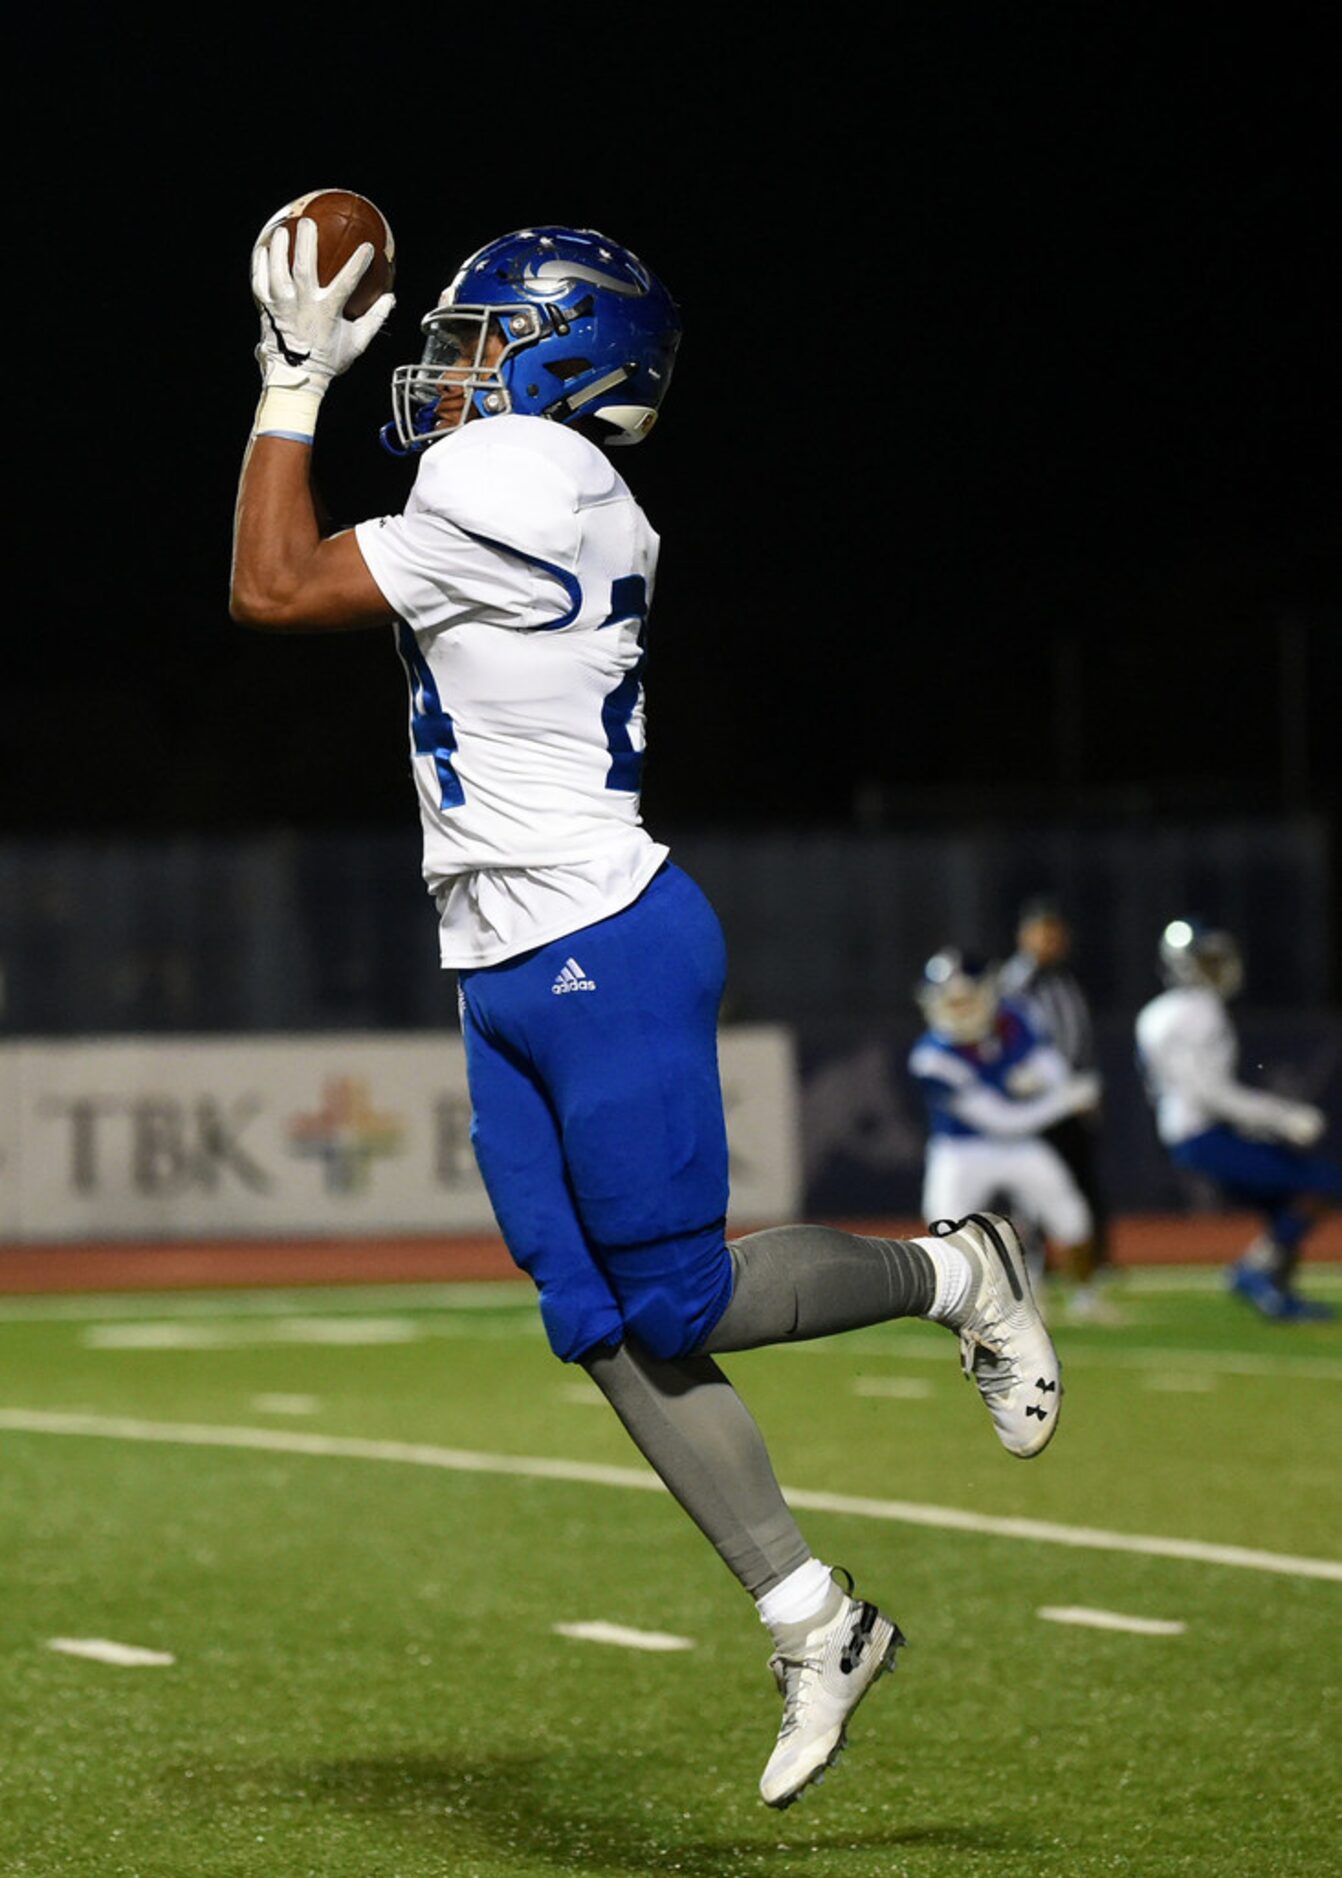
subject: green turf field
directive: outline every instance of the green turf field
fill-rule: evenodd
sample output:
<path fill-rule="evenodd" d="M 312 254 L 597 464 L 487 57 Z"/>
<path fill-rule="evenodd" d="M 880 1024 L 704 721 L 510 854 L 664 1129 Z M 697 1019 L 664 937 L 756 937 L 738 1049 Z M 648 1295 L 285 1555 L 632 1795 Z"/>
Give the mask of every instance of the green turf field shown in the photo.
<path fill-rule="evenodd" d="M 875 1878 L 879 1874 L 1335 1873 L 1342 1865 L 1338 1810 L 1342 1731 L 1342 1531 L 1338 1489 L 1342 1324 L 1274 1328 L 1218 1294 L 1213 1273 L 1154 1272 L 1129 1281 L 1123 1329 L 1059 1329 L 1068 1393 L 1057 1442 L 1032 1464 L 1002 1454 L 947 1335 L 916 1323 L 726 1362 L 765 1429 L 814 1545 L 900 1620 L 911 1646 L 854 1719 L 849 1752 L 820 1788 L 782 1816 L 760 1806 L 754 1788 L 778 1719 L 764 1635 L 747 1600 L 646 1470 L 581 1374 L 553 1363 L 519 1287 L 0 1300 L 0 1727 L 0 1873 L 58 1878 L 518 1878 L 554 1874 Z M 653 1650 L 563 1636 L 554 1626 L 595 1622 L 681 1639 L 688 1647 Z M 129 1667 L 51 1648 L 53 1640 L 112 1640 L 172 1659 Z M 1171 1628 L 1147 1632 L 1050 1621 L 1039 1612 L 1079 1607 Z M 1311 1275 L 1315 1292 L 1342 1302 L 1336 1269 Z"/>

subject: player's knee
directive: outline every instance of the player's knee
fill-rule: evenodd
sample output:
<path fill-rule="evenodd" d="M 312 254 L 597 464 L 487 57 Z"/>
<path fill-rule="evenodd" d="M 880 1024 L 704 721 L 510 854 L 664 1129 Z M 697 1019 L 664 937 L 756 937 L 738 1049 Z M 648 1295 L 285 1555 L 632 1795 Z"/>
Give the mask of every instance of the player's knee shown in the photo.
<path fill-rule="evenodd" d="M 686 1300 L 666 1291 L 658 1289 L 641 1294 L 625 1312 L 625 1331 L 658 1360 L 671 1361 L 689 1354 L 698 1344 L 711 1326 L 700 1326 L 699 1313 L 687 1310 Z"/>
<path fill-rule="evenodd" d="M 613 1306 L 603 1300 L 547 1285 L 541 1289 L 540 1310 L 543 1327 L 552 1352 L 564 1363 L 577 1363 L 596 1346 L 620 1341 L 622 1333 L 620 1318 Z"/>
<path fill-rule="evenodd" d="M 607 1251 L 607 1272 L 622 1311 L 625 1328 L 650 1354 L 662 1360 L 674 1360 L 693 1352 L 710 1332 L 730 1300 L 733 1278 L 731 1261 L 720 1226 L 709 1227 L 650 1248 Z"/>

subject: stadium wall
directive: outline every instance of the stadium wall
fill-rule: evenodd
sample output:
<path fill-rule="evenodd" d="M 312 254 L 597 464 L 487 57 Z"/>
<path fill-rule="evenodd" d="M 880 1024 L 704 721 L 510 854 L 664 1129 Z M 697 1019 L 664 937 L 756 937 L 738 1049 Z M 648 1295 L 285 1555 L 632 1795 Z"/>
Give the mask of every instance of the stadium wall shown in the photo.
<path fill-rule="evenodd" d="M 898 1024 L 911 1016 L 911 989 L 928 955 L 948 943 L 999 955 L 1011 945 L 1015 913 L 1023 897 L 1046 888 L 1063 894 L 1074 921 L 1077 966 L 1098 1012 L 1129 1017 L 1155 988 L 1155 944 L 1166 921 L 1192 911 L 1232 927 L 1247 954 L 1250 1001 L 1301 1010 L 1342 1003 L 1326 822 L 1301 819 L 1091 827 L 1068 824 L 936 829 L 866 834 L 845 830 L 668 835 L 674 858 L 700 882 L 718 909 L 730 942 L 729 1021 L 801 1024 L 839 1020 Z M 422 887 L 417 833 L 298 834 L 290 831 L 228 839 L 0 842 L 0 1033 L 34 1036 L 449 1029 L 455 1025 L 455 981 L 438 967 L 434 911 Z"/>
<path fill-rule="evenodd" d="M 36 1040 L 0 1044 L 0 1243 L 183 1243 L 227 1239 L 344 1239 L 488 1234 L 494 1222 L 471 1152 L 463 1047 L 458 1031 Z M 906 1070 L 914 1026 L 835 1022 L 799 1026 L 727 1025 L 720 1039 L 732 1155 L 732 1223 L 737 1227 L 796 1218 L 917 1219 L 925 1136 L 918 1093 Z M 1211 1217 L 1221 1210 L 1217 1195 L 1173 1170 L 1160 1149 L 1133 1058 L 1130 1024 L 1110 1018 L 1099 1025 L 1098 1043 L 1105 1088 L 1101 1158 L 1108 1204 L 1117 1216 Z M 1246 1013 L 1242 1021 L 1244 1072 L 1255 1080 L 1342 1116 L 1342 1016 Z"/>
<path fill-rule="evenodd" d="M 459 1034 L 360 1035 L 233 1038 L 189 1037 L 38 1041 L 0 1046 L 0 1242 L 189 1242 L 205 1240 L 470 1236 L 493 1229 L 493 1215 L 473 1157 L 463 1043 Z M 724 1031 L 720 1047 L 724 1090 L 731 1122 L 733 1211 L 739 1221 L 796 1216 L 801 1204 L 798 1087 L 793 1037 L 782 1027 L 740 1026 Z"/>

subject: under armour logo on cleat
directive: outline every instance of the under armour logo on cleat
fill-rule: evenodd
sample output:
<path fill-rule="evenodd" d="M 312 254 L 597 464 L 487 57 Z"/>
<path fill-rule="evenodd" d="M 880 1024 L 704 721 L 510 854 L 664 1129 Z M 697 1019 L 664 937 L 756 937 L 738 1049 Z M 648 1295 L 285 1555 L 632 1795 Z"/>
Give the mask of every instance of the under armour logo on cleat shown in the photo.
<path fill-rule="evenodd" d="M 552 994 L 559 995 L 577 991 L 596 991 L 596 982 L 587 976 L 579 963 L 571 956 L 561 969 L 551 987 Z"/>
<path fill-rule="evenodd" d="M 840 1669 L 843 1674 L 850 1674 L 860 1663 L 865 1652 L 877 1613 L 875 1607 L 870 1604 L 864 1604 L 857 1623 L 846 1641 L 840 1660 Z"/>
<path fill-rule="evenodd" d="M 1047 1418 L 1047 1407 L 1030 1405 L 1025 1408 L 1026 1418 L 1034 1416 L 1042 1421 Z"/>
<path fill-rule="evenodd" d="M 1041 1378 L 1037 1378 L 1035 1386 L 1038 1390 L 1046 1392 L 1056 1391 L 1057 1386 L 1056 1381 L 1052 1381 Z"/>

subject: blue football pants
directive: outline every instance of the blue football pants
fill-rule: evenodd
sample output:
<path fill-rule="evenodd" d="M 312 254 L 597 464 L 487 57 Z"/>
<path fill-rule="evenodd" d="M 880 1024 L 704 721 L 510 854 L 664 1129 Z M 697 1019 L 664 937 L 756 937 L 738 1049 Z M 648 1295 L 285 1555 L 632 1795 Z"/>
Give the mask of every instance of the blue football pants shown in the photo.
<path fill-rule="evenodd" d="M 724 1238 L 728 1196 L 728 1154 L 717 1050 L 717 1020 L 727 964 L 721 927 L 705 896 L 682 870 L 667 863 L 632 906 L 502 964 L 459 973 L 475 1154 L 503 1237 L 514 1260 L 536 1282 L 544 1327 L 555 1354 L 570 1363 L 631 1333 L 655 1358 L 673 1360 L 700 1346 L 732 1296 L 732 1269 Z"/>
<path fill-rule="evenodd" d="M 1308 1153 L 1285 1144 L 1246 1138 L 1227 1126 L 1221 1124 L 1172 1148 L 1172 1158 L 1180 1166 L 1215 1182 L 1229 1202 L 1263 1214 L 1273 1241 L 1286 1252 L 1297 1250 L 1312 1222 L 1297 1206 L 1301 1198 L 1319 1196 L 1342 1200 L 1342 1167 L 1325 1156 Z"/>

